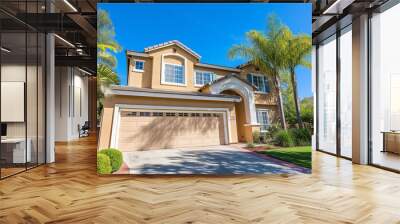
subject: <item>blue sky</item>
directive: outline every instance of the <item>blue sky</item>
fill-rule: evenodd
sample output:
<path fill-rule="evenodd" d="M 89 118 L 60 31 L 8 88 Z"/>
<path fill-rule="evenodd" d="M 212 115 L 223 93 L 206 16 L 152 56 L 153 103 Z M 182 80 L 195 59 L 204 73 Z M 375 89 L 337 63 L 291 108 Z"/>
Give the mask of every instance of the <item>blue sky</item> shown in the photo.
<path fill-rule="evenodd" d="M 121 84 L 125 85 L 127 72 L 125 50 L 143 51 L 145 47 L 171 40 L 179 40 L 202 56 L 200 62 L 234 67 L 244 62 L 246 59 L 229 59 L 227 53 L 231 46 L 235 44 L 245 43 L 245 33 L 250 30 L 256 30 L 265 31 L 268 14 L 274 14 L 295 33 L 306 33 L 311 35 L 311 4 L 275 4 L 252 3 L 230 4 L 147 4 L 112 3 L 99 3 L 98 7 L 108 12 L 115 26 L 116 39 L 124 49 L 117 54 L 118 64 L 116 69 L 121 79 Z M 298 79 L 299 93 L 300 98 L 311 96 L 311 70 L 299 66 L 296 70 Z"/>

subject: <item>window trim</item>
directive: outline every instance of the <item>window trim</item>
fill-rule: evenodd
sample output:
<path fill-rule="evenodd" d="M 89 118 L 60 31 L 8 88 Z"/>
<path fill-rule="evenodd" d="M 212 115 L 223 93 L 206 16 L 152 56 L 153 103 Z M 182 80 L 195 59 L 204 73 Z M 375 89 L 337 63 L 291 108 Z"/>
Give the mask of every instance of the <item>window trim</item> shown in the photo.
<path fill-rule="evenodd" d="M 187 86 L 187 59 L 181 55 L 176 53 L 168 53 L 166 54 L 162 54 L 161 57 L 161 80 L 160 80 L 162 85 L 167 85 L 180 86 L 184 87 Z M 169 82 L 165 81 L 165 65 L 167 64 L 172 65 L 181 66 L 183 67 L 184 83 L 179 83 Z M 164 61 L 164 57 L 167 56 L 175 56 L 183 59 L 184 60 L 184 64 L 179 64 L 167 63 Z"/>
<path fill-rule="evenodd" d="M 262 77 L 263 79 L 263 76 L 266 80 L 267 86 L 268 84 L 268 89 L 270 89 L 270 84 L 268 78 L 264 75 L 260 73 L 250 73 L 252 72 L 248 73 L 249 75 L 254 76 Z M 262 94 L 269 94 L 271 91 L 272 90 L 268 91 L 263 91 L 259 90 L 257 86 L 253 83 L 253 78 L 251 84 L 257 87 L 257 91 L 256 89 L 255 93 Z"/>
<path fill-rule="evenodd" d="M 163 63 L 163 72 L 164 74 L 162 80 L 162 84 L 172 85 L 185 86 L 186 86 L 186 83 L 187 82 L 185 74 L 185 67 L 183 65 L 179 64 L 167 63 Z M 178 83 L 165 81 L 165 67 L 166 65 L 179 66 L 183 68 L 184 81 L 185 81 L 184 83 Z"/>
<path fill-rule="evenodd" d="M 216 77 L 215 78 L 214 80 L 214 74 L 215 76 L 218 74 L 215 73 L 210 71 L 204 70 L 194 70 L 193 82 L 195 87 L 201 87 L 207 84 L 198 84 L 196 81 L 197 76 L 197 72 L 202 73 L 210 73 L 212 75 L 211 79 L 212 79 L 210 83 L 216 80 Z"/>
<path fill-rule="evenodd" d="M 260 123 L 259 114 L 261 112 L 266 112 L 267 114 L 267 124 L 265 124 L 269 127 L 271 125 L 270 118 L 270 109 L 258 108 L 260 109 L 256 108 L 257 117 L 257 121 L 260 125 L 260 132 L 262 133 L 266 133 L 269 131 L 267 130 L 262 130 L 261 127 L 262 126 L 264 125 Z"/>
<path fill-rule="evenodd" d="M 134 58 L 133 63 L 134 68 L 133 71 L 136 72 L 142 72 L 140 73 L 144 72 L 145 60 L 135 59 Z M 143 62 L 143 69 L 137 69 L 136 66 L 136 62 Z"/>

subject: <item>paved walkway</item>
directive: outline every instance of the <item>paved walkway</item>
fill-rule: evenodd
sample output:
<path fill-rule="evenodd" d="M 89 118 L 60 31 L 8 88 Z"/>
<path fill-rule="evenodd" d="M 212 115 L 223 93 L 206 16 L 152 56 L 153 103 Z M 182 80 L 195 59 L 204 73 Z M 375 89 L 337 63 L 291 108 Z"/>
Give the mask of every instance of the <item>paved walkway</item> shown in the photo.
<path fill-rule="evenodd" d="M 310 173 L 310 169 L 303 168 L 298 166 L 242 149 L 234 146 L 210 146 L 206 147 L 198 147 L 171 149 L 152 150 L 146 151 L 124 152 L 124 161 L 128 167 L 129 174 L 207 174 L 220 175 L 243 174 L 289 174 Z"/>

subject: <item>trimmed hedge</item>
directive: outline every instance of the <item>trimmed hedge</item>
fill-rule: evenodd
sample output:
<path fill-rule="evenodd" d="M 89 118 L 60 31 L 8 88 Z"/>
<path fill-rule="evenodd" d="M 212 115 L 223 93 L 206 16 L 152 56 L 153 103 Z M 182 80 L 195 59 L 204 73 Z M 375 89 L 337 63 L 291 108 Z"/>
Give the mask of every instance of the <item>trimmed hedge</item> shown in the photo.
<path fill-rule="evenodd" d="M 107 155 L 99 153 L 97 153 L 97 173 L 100 174 L 110 174 L 112 170 L 110 159 Z"/>
<path fill-rule="evenodd" d="M 112 172 L 115 172 L 119 170 L 123 162 L 123 157 L 121 151 L 120 151 L 117 149 L 110 148 L 108 149 L 104 149 L 99 152 L 101 154 L 107 155 L 109 157 L 112 169 Z"/>

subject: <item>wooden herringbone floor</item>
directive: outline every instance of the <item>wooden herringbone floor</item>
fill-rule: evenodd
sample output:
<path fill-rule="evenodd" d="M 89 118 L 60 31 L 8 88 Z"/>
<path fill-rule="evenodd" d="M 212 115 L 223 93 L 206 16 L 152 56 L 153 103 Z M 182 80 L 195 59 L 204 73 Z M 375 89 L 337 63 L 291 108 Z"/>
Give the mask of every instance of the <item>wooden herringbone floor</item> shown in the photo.
<path fill-rule="evenodd" d="M 400 223 L 400 175 L 368 166 L 353 165 L 348 161 L 317 152 L 313 155 L 313 175 L 279 176 L 251 176 L 219 177 L 196 176 L 188 177 L 159 177 L 116 176 L 98 177 L 95 171 L 96 142 L 93 137 L 81 141 L 57 145 L 57 163 L 43 166 L 10 178 L 0 181 L 0 223 L 149 223 L 167 223 L 171 224 L 186 223 L 334 223 Z"/>

